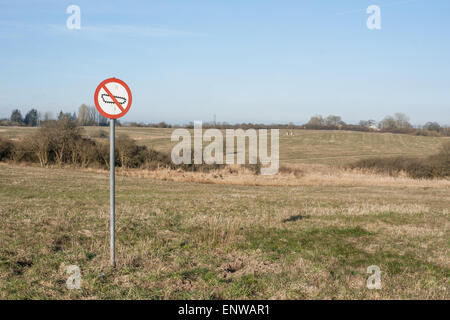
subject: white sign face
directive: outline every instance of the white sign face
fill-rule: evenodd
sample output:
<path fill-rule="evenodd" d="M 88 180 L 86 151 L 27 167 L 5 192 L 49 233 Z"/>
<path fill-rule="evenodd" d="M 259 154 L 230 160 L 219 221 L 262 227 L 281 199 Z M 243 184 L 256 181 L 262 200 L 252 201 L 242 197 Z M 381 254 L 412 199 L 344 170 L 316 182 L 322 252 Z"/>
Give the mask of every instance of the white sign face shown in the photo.
<path fill-rule="evenodd" d="M 129 99 L 128 94 L 125 88 L 119 83 L 112 82 L 107 84 L 103 87 L 100 90 L 98 98 L 98 102 L 102 110 L 106 113 L 112 115 L 117 115 L 127 108 L 128 103 Z M 122 110 L 117 106 L 113 99 L 109 96 L 108 92 L 103 88 L 106 87 L 109 91 L 114 96 L 118 103 L 122 106 Z"/>
<path fill-rule="evenodd" d="M 108 118 L 115 119 L 121 117 L 127 113 L 131 105 L 131 92 L 127 85 L 122 81 L 118 79 L 112 78 L 104 81 L 98 86 L 94 97 L 96 106 L 99 112 L 103 115 Z"/>

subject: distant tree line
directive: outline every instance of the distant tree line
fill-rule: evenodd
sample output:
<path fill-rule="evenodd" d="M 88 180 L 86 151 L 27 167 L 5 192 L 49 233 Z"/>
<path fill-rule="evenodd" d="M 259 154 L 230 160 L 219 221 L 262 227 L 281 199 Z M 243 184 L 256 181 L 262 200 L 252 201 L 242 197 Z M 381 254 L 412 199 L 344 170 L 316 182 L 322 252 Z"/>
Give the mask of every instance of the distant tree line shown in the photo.
<path fill-rule="evenodd" d="M 384 132 L 399 133 L 430 136 L 450 136 L 450 127 L 446 126 L 442 126 L 436 122 L 428 122 L 422 126 L 413 126 L 410 122 L 409 117 L 402 113 L 395 113 L 393 116 L 389 115 L 378 122 L 374 120 L 362 120 L 357 124 L 346 124 L 339 115 L 329 115 L 325 117 L 321 115 L 313 115 L 308 122 L 301 125 L 297 125 L 291 122 L 287 124 L 275 124 L 241 123 L 236 124 L 209 122 L 203 123 L 203 128 L 232 129 L 247 129 L 251 128 L 256 129 L 272 129 L 276 128 L 281 129 L 299 129 L 322 130 L 340 130 Z M 82 104 L 78 109 L 78 113 L 65 113 L 61 111 L 56 118 L 49 112 L 42 114 L 35 109 L 31 109 L 23 118 L 21 111 L 17 109 L 13 110 L 9 119 L 0 119 L 0 125 L 23 126 L 39 126 L 45 122 L 66 119 L 73 121 L 80 126 L 105 126 L 109 125 L 109 119 L 101 115 L 95 107 Z M 172 125 L 165 122 L 154 123 L 134 122 L 125 122 L 123 126 L 136 127 L 169 128 L 185 128 L 192 129 L 194 125 L 193 121 L 183 125 Z M 118 120 L 117 125 L 122 125 Z"/>
<path fill-rule="evenodd" d="M 357 124 L 348 124 L 344 122 L 340 116 L 332 115 L 325 117 L 321 115 L 313 115 L 308 122 L 301 125 L 297 125 L 291 122 L 287 124 L 269 124 L 247 123 L 230 124 L 225 122 L 216 123 L 210 122 L 206 122 L 201 125 L 205 129 L 211 128 L 224 129 L 251 129 L 249 128 L 258 129 L 299 129 L 322 130 L 343 130 L 373 132 L 383 132 L 400 133 L 430 136 L 450 136 L 450 128 L 447 126 L 442 126 L 436 122 L 428 122 L 424 125 L 415 127 L 411 124 L 408 117 L 402 113 L 397 113 L 392 116 L 387 116 L 379 122 L 372 120 L 362 120 Z M 183 125 L 171 125 L 164 122 L 157 123 L 127 122 L 122 126 L 139 127 L 166 128 L 180 128 L 194 129 L 193 121 Z"/>
<path fill-rule="evenodd" d="M 19 109 L 13 110 L 9 119 L 0 119 L 0 125 L 7 126 L 24 126 L 35 127 L 47 122 L 58 120 L 67 119 L 76 123 L 81 126 L 106 126 L 109 124 L 109 120 L 98 112 L 96 108 L 82 104 L 78 109 L 78 114 L 74 112 L 72 113 L 65 113 L 61 110 L 55 119 L 51 112 L 46 112 L 42 114 L 35 109 L 28 111 L 24 117 Z"/>
<path fill-rule="evenodd" d="M 372 120 L 361 120 L 358 125 L 346 124 L 339 116 L 331 115 L 325 118 L 320 115 L 313 116 L 309 121 L 309 122 L 302 126 L 308 129 L 324 129 L 367 130 L 389 132 L 409 133 L 419 129 L 437 132 L 443 132 L 446 128 L 441 126 L 436 122 L 428 122 L 424 125 L 419 127 L 414 127 L 410 122 L 409 117 L 402 113 L 396 113 L 392 116 L 387 116 L 379 122 Z"/>
<path fill-rule="evenodd" d="M 14 109 L 11 115 L 10 120 L 11 125 L 19 125 L 34 126 L 38 126 L 39 124 L 39 115 L 37 110 L 36 109 L 32 109 L 23 117 L 20 111 L 21 110 L 16 109 L 15 111 Z"/>

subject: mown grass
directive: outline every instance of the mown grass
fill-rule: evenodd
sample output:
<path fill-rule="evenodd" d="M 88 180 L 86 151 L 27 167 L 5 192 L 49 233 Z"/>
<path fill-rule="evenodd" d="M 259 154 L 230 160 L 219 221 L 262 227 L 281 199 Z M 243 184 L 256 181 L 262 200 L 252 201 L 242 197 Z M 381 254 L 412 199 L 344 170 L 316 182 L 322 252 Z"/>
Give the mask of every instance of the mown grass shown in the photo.
<path fill-rule="evenodd" d="M 428 182 L 387 186 L 365 184 L 301 186 L 255 186 L 194 183 L 156 180 L 118 175 L 116 179 L 117 193 L 117 269 L 109 269 L 108 224 L 109 206 L 108 173 L 63 169 L 48 169 L 0 164 L 0 298 L 7 299 L 250 299 L 385 299 L 449 299 L 450 260 L 448 255 L 450 194 L 448 185 Z M 82 290 L 67 290 L 65 283 L 68 277 L 66 267 L 73 264 L 80 266 L 82 274 Z M 376 264 L 382 269 L 382 290 L 366 289 L 366 268 Z"/>

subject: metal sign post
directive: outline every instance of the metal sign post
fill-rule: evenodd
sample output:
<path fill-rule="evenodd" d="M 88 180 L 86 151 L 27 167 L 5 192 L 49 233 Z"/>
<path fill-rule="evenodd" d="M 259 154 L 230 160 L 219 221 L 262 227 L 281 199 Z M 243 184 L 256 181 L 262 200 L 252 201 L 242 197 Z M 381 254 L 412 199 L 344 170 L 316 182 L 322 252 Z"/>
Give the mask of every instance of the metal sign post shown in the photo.
<path fill-rule="evenodd" d="M 115 252 L 115 121 L 126 114 L 129 110 L 131 106 L 132 98 L 131 92 L 127 84 L 121 80 L 114 78 L 109 78 L 100 83 L 95 92 L 94 96 L 94 100 L 97 110 L 104 116 L 110 119 L 110 224 L 110 264 L 113 269 L 116 265 Z"/>
<path fill-rule="evenodd" d="M 110 261 L 111 267 L 115 268 L 115 119 L 111 119 L 110 122 Z"/>

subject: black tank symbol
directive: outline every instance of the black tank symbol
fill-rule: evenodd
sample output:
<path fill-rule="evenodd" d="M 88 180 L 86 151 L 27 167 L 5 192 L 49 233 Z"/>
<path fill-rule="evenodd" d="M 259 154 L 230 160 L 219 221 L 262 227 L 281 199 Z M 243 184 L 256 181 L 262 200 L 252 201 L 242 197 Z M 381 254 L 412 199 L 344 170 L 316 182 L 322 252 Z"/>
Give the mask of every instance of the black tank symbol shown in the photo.
<path fill-rule="evenodd" d="M 112 99 L 108 94 L 102 94 L 101 97 L 104 103 L 113 104 L 115 103 Z M 122 105 L 126 103 L 127 99 L 125 97 L 115 96 L 113 97 Z"/>

